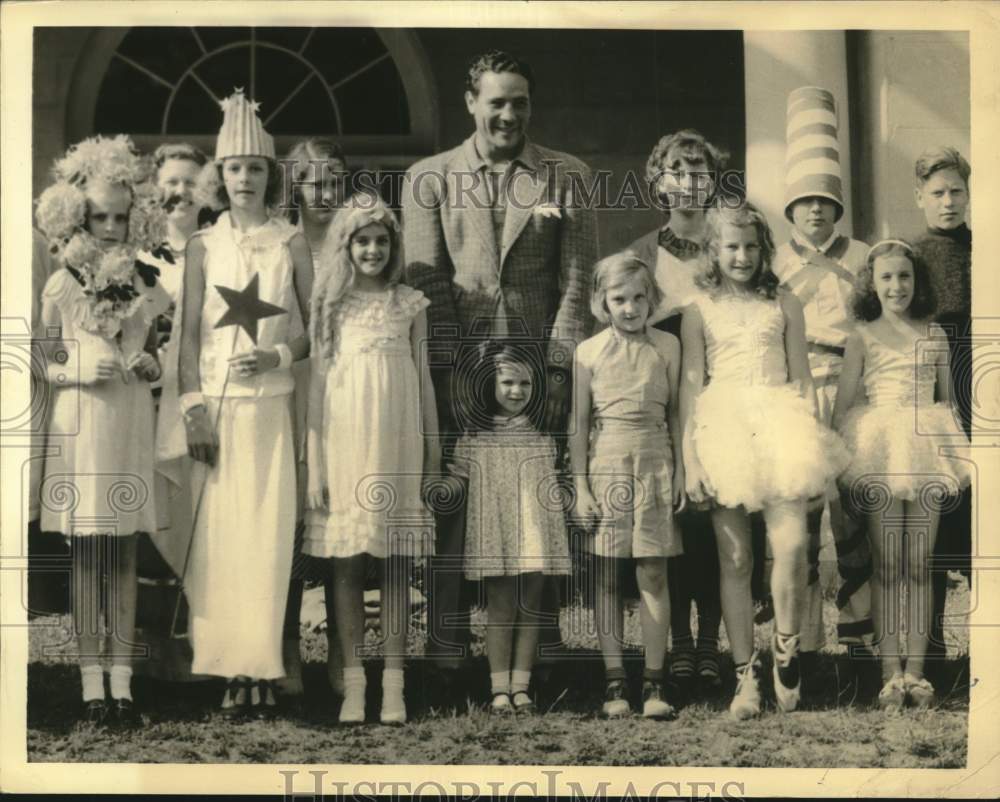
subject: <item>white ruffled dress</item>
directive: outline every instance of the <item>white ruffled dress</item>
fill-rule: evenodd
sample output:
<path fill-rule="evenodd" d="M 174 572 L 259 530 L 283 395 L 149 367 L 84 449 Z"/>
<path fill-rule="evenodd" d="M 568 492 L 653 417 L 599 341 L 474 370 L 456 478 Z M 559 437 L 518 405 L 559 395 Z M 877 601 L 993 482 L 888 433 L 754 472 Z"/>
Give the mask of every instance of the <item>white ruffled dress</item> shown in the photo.
<path fill-rule="evenodd" d="M 709 382 L 698 397 L 694 414 L 693 445 L 715 491 L 718 505 L 755 511 L 775 503 L 812 497 L 824 492 L 829 481 L 837 476 L 846 465 L 849 457 L 839 436 L 816 421 L 810 404 L 789 381 L 784 341 L 785 321 L 779 300 L 767 300 L 757 296 L 703 295 L 695 302 L 703 320 Z"/>
<path fill-rule="evenodd" d="M 380 559 L 393 554 L 421 556 L 432 551 L 433 523 L 420 497 L 424 447 L 421 432 L 421 397 L 417 367 L 413 359 L 410 333 L 415 317 L 430 304 L 421 292 L 402 284 L 378 292 L 349 289 L 340 303 L 335 320 L 337 344 L 335 353 L 326 368 L 323 429 L 323 447 L 329 494 L 329 511 L 325 528 L 310 525 L 305 532 L 304 553 L 317 557 L 349 557 L 364 553 Z"/>
<path fill-rule="evenodd" d="M 852 460 L 840 480 L 842 485 L 855 487 L 868 495 L 878 488 L 886 489 L 895 498 L 913 501 L 928 492 L 954 496 L 971 481 L 967 450 L 968 441 L 949 405 L 934 402 L 937 356 L 947 354 L 947 336 L 940 330 L 936 348 L 933 340 L 915 340 L 911 347 L 894 347 L 877 336 L 870 325 L 859 323 L 857 329 L 864 345 L 863 383 L 868 402 L 851 408 L 841 427 L 841 432 L 852 453 Z M 922 346 L 931 346 L 925 353 L 921 353 Z"/>

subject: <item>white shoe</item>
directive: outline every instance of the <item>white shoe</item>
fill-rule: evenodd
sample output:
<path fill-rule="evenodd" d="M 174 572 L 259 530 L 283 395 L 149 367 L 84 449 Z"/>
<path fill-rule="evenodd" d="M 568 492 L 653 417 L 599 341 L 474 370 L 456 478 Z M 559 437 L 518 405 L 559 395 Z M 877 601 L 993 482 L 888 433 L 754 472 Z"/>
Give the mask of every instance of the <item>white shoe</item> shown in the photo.
<path fill-rule="evenodd" d="M 787 639 L 785 650 L 780 650 L 777 635 L 772 635 L 773 670 L 773 685 L 778 709 L 783 712 L 792 712 L 797 708 L 801 697 L 801 667 L 798 653 L 799 635 Z M 790 687 L 785 684 L 781 677 L 782 673 L 794 675 L 794 685 Z"/>
<path fill-rule="evenodd" d="M 932 705 L 935 698 L 935 692 L 933 686 L 927 679 L 922 677 L 918 679 L 913 674 L 905 674 L 903 680 L 906 696 L 915 707 L 924 708 Z"/>
<path fill-rule="evenodd" d="M 343 702 L 340 710 L 339 719 L 340 723 L 345 724 L 359 724 L 365 722 L 365 698 L 366 686 L 363 684 L 359 685 L 352 685 L 346 688 Z"/>
<path fill-rule="evenodd" d="M 630 705 L 626 696 L 627 689 L 624 680 L 614 680 L 607 683 L 605 700 L 602 707 L 602 715 L 607 718 L 616 718 L 628 715 L 631 711 Z"/>
<path fill-rule="evenodd" d="M 738 720 L 744 720 L 759 715 L 761 708 L 761 699 L 759 685 L 760 664 L 757 662 L 756 652 L 747 664 L 738 674 L 736 692 L 729 708 L 731 716 Z"/>
<path fill-rule="evenodd" d="M 901 710 L 905 703 L 907 692 L 903 675 L 901 674 L 894 674 L 885 683 L 878 696 L 878 704 L 880 708 L 884 710 L 895 711 Z"/>

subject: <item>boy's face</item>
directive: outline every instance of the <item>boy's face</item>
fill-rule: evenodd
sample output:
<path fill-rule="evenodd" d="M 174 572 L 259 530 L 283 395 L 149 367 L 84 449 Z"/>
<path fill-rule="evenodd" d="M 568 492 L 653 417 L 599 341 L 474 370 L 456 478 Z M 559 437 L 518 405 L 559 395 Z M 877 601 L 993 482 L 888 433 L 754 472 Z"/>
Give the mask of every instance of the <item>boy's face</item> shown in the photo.
<path fill-rule="evenodd" d="M 815 196 L 800 199 L 792 205 L 792 220 L 797 230 L 811 242 L 815 245 L 822 245 L 831 237 L 834 231 L 838 208 L 834 202 L 826 198 Z"/>
<path fill-rule="evenodd" d="M 947 230 L 956 228 L 965 222 L 966 212 L 970 197 L 966 182 L 955 169 L 951 168 L 936 171 L 920 186 L 915 189 L 916 204 L 923 210 L 928 227 Z"/>

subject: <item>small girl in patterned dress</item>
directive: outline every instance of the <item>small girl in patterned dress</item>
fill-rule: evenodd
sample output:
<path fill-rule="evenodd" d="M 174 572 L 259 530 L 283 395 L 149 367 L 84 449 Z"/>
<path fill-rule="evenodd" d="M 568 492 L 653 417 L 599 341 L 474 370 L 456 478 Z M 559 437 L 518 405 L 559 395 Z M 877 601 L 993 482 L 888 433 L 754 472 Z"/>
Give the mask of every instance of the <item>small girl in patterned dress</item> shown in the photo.
<path fill-rule="evenodd" d="M 568 547 L 556 471 L 556 447 L 551 437 L 538 431 L 538 420 L 544 408 L 544 373 L 540 357 L 528 344 L 488 343 L 478 371 L 471 431 L 460 439 L 454 451 L 452 474 L 468 481 L 468 500 L 465 545 L 466 578 L 485 581 L 488 619 L 486 646 L 490 666 L 493 712 L 533 712 L 534 705 L 528 691 L 538 643 L 543 575 L 569 573 Z"/>

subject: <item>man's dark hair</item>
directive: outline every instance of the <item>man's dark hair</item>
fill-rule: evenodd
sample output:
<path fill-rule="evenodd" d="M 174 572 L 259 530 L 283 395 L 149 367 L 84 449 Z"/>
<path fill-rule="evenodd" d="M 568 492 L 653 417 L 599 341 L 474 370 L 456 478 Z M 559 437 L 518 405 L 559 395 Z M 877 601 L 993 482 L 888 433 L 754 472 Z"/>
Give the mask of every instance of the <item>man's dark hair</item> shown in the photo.
<path fill-rule="evenodd" d="M 503 73 L 508 72 L 519 74 L 527 80 L 530 95 L 534 94 L 535 81 L 533 71 L 528 64 L 503 51 L 497 50 L 491 50 L 472 59 L 469 64 L 466 79 L 466 89 L 475 96 L 479 94 L 481 76 L 487 72 Z"/>

